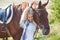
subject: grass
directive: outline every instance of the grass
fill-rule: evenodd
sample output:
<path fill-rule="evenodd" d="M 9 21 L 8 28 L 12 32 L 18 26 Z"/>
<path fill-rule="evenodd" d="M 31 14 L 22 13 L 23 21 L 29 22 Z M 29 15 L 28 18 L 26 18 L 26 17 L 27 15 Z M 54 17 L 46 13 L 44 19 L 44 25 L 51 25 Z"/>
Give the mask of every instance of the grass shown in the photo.
<path fill-rule="evenodd" d="M 13 38 L 12 37 L 8 37 L 8 40 L 13 40 Z M 3 40 L 3 38 L 0 38 L 0 40 Z"/>

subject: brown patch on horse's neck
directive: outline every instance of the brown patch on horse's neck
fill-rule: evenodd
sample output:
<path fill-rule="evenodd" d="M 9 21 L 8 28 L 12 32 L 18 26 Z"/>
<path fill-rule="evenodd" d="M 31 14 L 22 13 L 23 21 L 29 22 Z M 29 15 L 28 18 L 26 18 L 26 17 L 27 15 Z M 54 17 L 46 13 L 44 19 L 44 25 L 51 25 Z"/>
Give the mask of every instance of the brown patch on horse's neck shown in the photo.
<path fill-rule="evenodd" d="M 19 22 L 20 20 L 20 15 L 21 17 L 20 13 L 21 14 L 19 10 L 15 7 L 13 7 L 13 19 Z"/>

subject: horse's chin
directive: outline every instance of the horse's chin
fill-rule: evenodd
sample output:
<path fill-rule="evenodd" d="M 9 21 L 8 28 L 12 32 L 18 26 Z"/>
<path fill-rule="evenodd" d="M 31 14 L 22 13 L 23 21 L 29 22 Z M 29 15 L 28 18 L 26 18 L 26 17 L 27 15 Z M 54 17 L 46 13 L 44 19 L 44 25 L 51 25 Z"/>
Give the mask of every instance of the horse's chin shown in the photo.
<path fill-rule="evenodd" d="M 42 31 L 43 35 L 48 35 L 50 31 L 48 30 L 50 29 L 43 29 Z"/>

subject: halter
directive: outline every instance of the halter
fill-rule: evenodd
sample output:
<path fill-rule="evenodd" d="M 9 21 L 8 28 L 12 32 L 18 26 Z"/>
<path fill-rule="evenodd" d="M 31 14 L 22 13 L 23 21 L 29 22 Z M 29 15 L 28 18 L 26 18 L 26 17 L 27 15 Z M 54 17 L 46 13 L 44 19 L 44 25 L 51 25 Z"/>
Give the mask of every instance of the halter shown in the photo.
<path fill-rule="evenodd" d="M 37 10 L 45 10 L 47 8 L 42 8 L 44 9 L 34 9 Z"/>

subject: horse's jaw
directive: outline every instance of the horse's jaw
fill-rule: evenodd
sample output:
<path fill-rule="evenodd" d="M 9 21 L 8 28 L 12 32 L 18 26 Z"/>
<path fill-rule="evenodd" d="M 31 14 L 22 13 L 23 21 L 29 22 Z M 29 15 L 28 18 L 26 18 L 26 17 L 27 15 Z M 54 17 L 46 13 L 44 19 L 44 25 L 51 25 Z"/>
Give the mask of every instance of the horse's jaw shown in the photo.
<path fill-rule="evenodd" d="M 50 28 L 45 28 L 45 26 L 43 25 L 41 25 L 40 28 L 42 31 L 43 36 L 44 35 L 48 35 L 50 31 Z"/>

